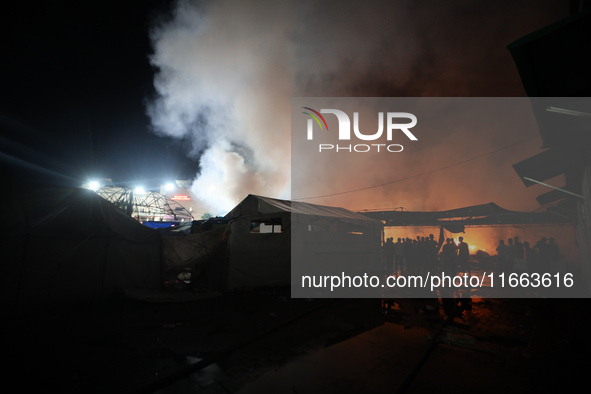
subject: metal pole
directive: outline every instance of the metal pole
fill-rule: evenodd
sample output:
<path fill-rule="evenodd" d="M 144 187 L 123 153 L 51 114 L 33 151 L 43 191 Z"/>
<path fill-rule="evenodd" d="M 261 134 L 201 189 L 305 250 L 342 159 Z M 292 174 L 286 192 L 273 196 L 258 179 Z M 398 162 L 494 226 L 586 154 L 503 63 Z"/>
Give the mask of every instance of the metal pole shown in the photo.
<path fill-rule="evenodd" d="M 522 178 L 528 181 L 543 185 L 544 186 L 549 187 L 553 189 L 558 190 L 563 192 L 580 198 L 584 200 L 586 198 L 581 195 L 571 192 L 567 190 L 556 187 L 539 181 L 533 179 L 528 177 L 524 177 Z"/>

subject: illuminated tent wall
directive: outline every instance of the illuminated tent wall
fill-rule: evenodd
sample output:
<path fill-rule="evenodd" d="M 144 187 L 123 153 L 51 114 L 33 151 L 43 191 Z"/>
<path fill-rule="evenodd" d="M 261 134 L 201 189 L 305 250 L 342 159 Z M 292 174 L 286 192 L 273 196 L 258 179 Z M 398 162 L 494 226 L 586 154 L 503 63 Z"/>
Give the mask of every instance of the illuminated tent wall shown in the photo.
<path fill-rule="evenodd" d="M 69 188 L 50 188 L 13 185 L 0 197 L 4 208 L 4 225 L 1 230 L 3 255 L 1 267 L 2 287 L 2 303 L 11 306 L 38 305 L 50 303 L 73 303 L 104 300 L 124 288 L 157 289 L 161 286 L 160 262 L 161 256 L 160 236 L 157 231 L 142 225 L 93 192 L 85 189 Z"/>
<path fill-rule="evenodd" d="M 292 253 L 308 254 L 312 258 L 321 254 L 323 263 L 343 264 L 348 255 L 363 261 L 365 272 L 371 263 L 381 264 L 382 223 L 345 209 L 283 200 L 253 195 L 248 195 L 212 229 L 182 237 L 163 237 L 165 270 L 193 267 L 195 286 L 224 291 L 238 290 L 290 284 L 292 272 Z M 340 267 L 331 265 L 332 270 Z"/>
<path fill-rule="evenodd" d="M 262 197 L 249 196 L 221 220 L 213 218 L 200 225 L 194 223 L 191 235 L 184 236 L 163 236 L 163 266 L 166 279 L 171 279 L 186 268 L 192 269 L 192 285 L 196 288 L 221 291 L 244 290 L 272 286 L 287 285 L 290 281 L 290 211 L 270 207 L 262 201 L 268 200 Z M 259 201 L 263 202 L 259 209 Z M 221 223 L 211 225 L 217 221 Z"/>
<path fill-rule="evenodd" d="M 230 288 L 248 287 L 258 283 L 290 283 L 292 274 L 297 275 L 297 266 L 291 267 L 292 255 L 300 259 L 316 259 L 326 266 L 327 272 L 340 272 L 348 258 L 355 257 L 356 262 L 363 261 L 365 271 L 370 271 L 370 265 L 381 265 L 381 257 L 382 223 L 345 209 L 277 199 L 253 195 L 249 195 L 228 214 L 225 218 L 234 218 L 231 222 L 231 232 L 229 238 L 229 267 L 228 284 Z"/>
<path fill-rule="evenodd" d="M 228 241 L 228 254 L 227 289 L 233 289 L 250 288 L 268 285 L 285 285 L 290 283 L 290 243 L 291 227 L 290 212 L 268 203 L 274 199 L 249 195 L 224 217 L 231 219 Z"/>

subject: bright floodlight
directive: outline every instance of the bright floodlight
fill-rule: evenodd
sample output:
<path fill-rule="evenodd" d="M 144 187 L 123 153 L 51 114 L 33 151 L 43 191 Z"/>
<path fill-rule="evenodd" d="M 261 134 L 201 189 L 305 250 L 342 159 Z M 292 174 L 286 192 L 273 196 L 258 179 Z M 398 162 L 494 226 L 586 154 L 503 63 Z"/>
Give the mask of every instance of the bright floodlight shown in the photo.
<path fill-rule="evenodd" d="M 167 183 L 165 186 L 165 190 L 170 191 L 172 191 L 174 189 L 174 185 L 171 183 Z"/>
<path fill-rule="evenodd" d="M 98 181 L 91 181 L 90 183 L 89 181 L 88 188 L 91 190 L 95 191 L 100 188 L 100 185 Z"/>
<path fill-rule="evenodd" d="M 144 188 L 140 186 L 139 186 L 135 188 L 134 193 L 139 194 L 144 194 L 145 192 Z"/>

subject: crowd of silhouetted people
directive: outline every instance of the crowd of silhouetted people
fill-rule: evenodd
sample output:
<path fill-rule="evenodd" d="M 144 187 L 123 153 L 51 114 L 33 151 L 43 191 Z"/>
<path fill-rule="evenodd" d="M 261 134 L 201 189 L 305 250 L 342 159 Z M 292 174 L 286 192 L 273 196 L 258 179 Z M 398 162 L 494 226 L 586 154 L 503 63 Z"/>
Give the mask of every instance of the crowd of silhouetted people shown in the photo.
<path fill-rule="evenodd" d="M 398 238 L 396 242 L 393 241 L 393 237 L 387 239 L 383 246 L 386 272 L 398 274 L 419 274 L 429 270 L 435 269 L 438 263 L 439 243 L 434 238 L 433 233 L 426 237 L 417 236 L 416 239 L 407 238 Z"/>
<path fill-rule="evenodd" d="M 459 273 L 471 275 L 471 263 L 469 247 L 461 235 L 456 243 L 454 238 L 447 238 L 441 245 L 431 233 L 428 237 L 418 236 L 414 239 L 409 237 L 397 238 L 395 243 L 393 237 L 388 238 L 383 246 L 384 265 L 387 273 L 396 275 L 411 274 L 421 274 L 435 270 L 442 270 L 453 275 Z M 506 240 L 500 240 L 493 260 L 496 268 L 504 271 L 511 272 L 517 270 L 535 272 L 553 272 L 561 269 L 561 259 L 559 247 L 553 238 L 547 238 L 543 237 L 532 246 L 529 242 L 521 242 L 518 237 L 513 237 Z"/>
<path fill-rule="evenodd" d="M 560 253 L 560 249 L 554 238 L 541 237 L 533 246 L 527 241 L 521 242 L 517 236 L 512 238 L 508 238 L 506 243 L 501 238 L 496 249 L 496 264 L 501 268 L 507 270 L 512 270 L 516 268 L 516 265 L 523 264 L 523 270 L 534 272 L 553 272 L 561 269 L 562 261 Z"/>

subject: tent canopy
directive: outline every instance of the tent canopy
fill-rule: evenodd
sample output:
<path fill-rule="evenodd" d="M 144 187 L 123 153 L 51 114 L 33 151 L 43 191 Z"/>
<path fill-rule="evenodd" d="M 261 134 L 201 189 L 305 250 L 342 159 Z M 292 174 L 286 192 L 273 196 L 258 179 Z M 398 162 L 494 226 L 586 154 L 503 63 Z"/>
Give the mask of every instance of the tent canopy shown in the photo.
<path fill-rule="evenodd" d="M 158 289 L 161 285 L 160 262 L 161 249 L 159 232 L 142 225 L 93 192 L 85 189 L 13 184 L 0 196 L 0 200 L 5 210 L 1 241 L 5 254 L 0 269 L 6 284 L 2 289 L 4 303 L 14 306 L 49 303 L 74 303 L 106 299 L 125 288 Z"/>
<path fill-rule="evenodd" d="M 131 242 L 158 242 L 159 234 L 152 229 L 142 225 L 90 190 L 85 189 L 62 187 L 47 187 L 15 184 L 9 187 L 6 193 L 2 197 L 3 205 L 5 209 L 4 218 L 9 225 L 0 229 L 3 235 L 30 235 L 54 238 L 79 238 L 91 233 L 95 236 L 104 236 L 113 235 Z"/>
<path fill-rule="evenodd" d="M 226 218 L 237 217 L 247 215 L 255 215 L 286 212 L 292 214 L 292 220 L 300 216 L 319 218 L 332 218 L 353 224 L 362 225 L 381 225 L 380 221 L 359 213 L 348 210 L 344 208 L 319 205 L 301 202 L 285 200 L 249 194 L 245 199 L 226 215 Z"/>
<path fill-rule="evenodd" d="M 422 211 L 379 211 L 363 212 L 363 214 L 371 218 L 380 220 L 384 222 L 386 226 L 394 227 L 417 226 L 427 226 L 432 227 L 447 226 L 451 225 L 456 226 L 493 226 L 514 225 L 559 224 L 571 223 L 565 217 L 559 216 L 552 213 L 542 212 L 525 212 L 511 211 L 503 208 L 492 202 L 489 203 L 445 211 L 426 212 Z"/>

